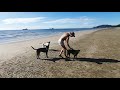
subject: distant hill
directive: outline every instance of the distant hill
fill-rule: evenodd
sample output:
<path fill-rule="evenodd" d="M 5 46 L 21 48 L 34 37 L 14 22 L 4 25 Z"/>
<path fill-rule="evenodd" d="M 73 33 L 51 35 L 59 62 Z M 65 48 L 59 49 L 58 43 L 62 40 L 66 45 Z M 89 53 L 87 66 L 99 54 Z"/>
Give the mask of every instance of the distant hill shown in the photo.
<path fill-rule="evenodd" d="M 119 24 L 115 26 L 112 27 L 120 27 L 120 24 Z"/>
<path fill-rule="evenodd" d="M 120 27 L 120 24 L 116 25 L 100 25 L 92 28 L 105 28 L 116 27 Z"/>

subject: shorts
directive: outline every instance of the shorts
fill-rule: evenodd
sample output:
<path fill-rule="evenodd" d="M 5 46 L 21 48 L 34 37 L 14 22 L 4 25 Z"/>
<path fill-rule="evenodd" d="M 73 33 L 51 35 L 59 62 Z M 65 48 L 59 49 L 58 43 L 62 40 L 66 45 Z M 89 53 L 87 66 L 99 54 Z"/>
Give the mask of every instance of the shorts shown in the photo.
<path fill-rule="evenodd" d="M 64 45 L 64 41 L 60 39 L 58 41 L 59 45 L 63 46 Z"/>

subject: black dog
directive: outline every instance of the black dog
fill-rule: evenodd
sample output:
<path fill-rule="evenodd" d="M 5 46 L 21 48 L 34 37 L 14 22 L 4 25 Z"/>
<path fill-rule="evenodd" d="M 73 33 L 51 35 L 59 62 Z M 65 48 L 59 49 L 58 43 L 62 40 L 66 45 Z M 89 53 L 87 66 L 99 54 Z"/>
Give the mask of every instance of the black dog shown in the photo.
<path fill-rule="evenodd" d="M 48 45 L 44 45 L 44 47 L 42 48 L 35 49 L 35 48 L 31 46 L 35 51 L 36 49 L 36 55 L 37 59 L 40 59 L 39 55 L 40 57 L 40 52 L 45 52 L 46 54 L 47 59 L 48 57 L 48 53 L 50 42 L 46 42 L 48 43 Z"/>
<path fill-rule="evenodd" d="M 81 50 L 77 50 L 69 49 L 71 50 L 67 50 L 67 55 L 70 59 L 70 54 L 73 54 L 75 59 L 76 57 L 77 59 L 77 56 L 80 51 Z"/>

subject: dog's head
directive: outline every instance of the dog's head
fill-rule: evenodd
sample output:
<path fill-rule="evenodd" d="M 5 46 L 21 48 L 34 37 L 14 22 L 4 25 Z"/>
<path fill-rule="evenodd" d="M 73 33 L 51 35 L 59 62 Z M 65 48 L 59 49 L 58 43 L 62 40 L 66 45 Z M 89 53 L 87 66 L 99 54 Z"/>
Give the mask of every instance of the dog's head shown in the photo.
<path fill-rule="evenodd" d="M 75 50 L 71 53 L 75 56 L 77 56 L 79 54 L 80 50 Z"/>
<path fill-rule="evenodd" d="M 50 42 L 51 41 L 45 43 L 42 45 L 46 46 L 49 46 Z"/>
<path fill-rule="evenodd" d="M 50 41 L 45 43 L 44 42 L 43 47 L 49 49 Z"/>
<path fill-rule="evenodd" d="M 46 43 L 48 43 L 48 45 L 50 45 L 50 41 Z"/>
<path fill-rule="evenodd" d="M 51 43 L 49 42 L 51 41 L 47 42 L 47 43 Z"/>
<path fill-rule="evenodd" d="M 78 52 L 80 52 L 80 50 L 75 50 Z"/>

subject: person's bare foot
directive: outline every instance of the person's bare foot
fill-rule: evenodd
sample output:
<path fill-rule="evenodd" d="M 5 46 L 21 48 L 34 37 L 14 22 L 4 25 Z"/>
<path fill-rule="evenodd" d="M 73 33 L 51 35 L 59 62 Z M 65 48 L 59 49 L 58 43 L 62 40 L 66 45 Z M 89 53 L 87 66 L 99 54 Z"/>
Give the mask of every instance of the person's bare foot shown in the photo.
<path fill-rule="evenodd" d="M 60 54 L 59 57 L 63 58 Z"/>

